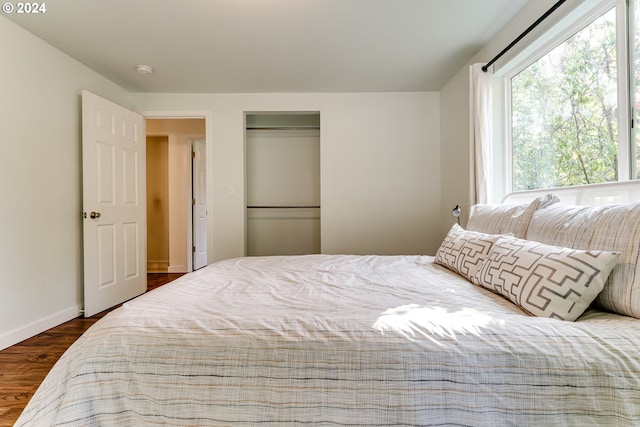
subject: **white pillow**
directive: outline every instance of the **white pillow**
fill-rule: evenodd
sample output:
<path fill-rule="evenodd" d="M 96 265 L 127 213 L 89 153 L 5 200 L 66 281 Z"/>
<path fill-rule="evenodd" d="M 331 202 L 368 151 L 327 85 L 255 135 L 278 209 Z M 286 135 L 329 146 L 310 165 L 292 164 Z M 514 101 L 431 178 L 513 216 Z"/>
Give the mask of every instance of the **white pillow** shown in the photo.
<path fill-rule="evenodd" d="M 534 213 L 538 209 L 542 209 L 550 205 L 559 201 L 559 199 L 549 194 L 535 199 L 527 204 L 478 204 L 471 207 L 469 218 L 466 227 L 467 230 L 480 232 L 490 234 L 508 234 L 520 238 L 525 238 L 530 221 Z"/>
<path fill-rule="evenodd" d="M 435 262 L 457 273 L 471 281 L 479 267 L 482 265 L 488 254 L 493 243 L 497 240 L 499 236 L 463 230 L 458 224 L 454 224 L 441 244 L 436 253 Z"/>
<path fill-rule="evenodd" d="M 535 211 L 528 230 L 527 239 L 558 246 L 587 250 L 602 250 L 620 252 L 620 260 L 613 270 L 604 289 L 595 302 L 605 309 L 615 313 L 640 318 L 640 203 L 625 204 L 590 207 L 582 207 L 557 204 L 541 211 Z"/>
<path fill-rule="evenodd" d="M 601 291 L 611 271 L 618 261 L 619 254 L 614 252 L 600 251 L 585 251 L 546 245 L 541 243 L 505 236 L 499 238 L 494 244 L 485 262 L 473 278 L 474 283 L 506 297 L 532 315 L 574 321 L 584 312 Z"/>

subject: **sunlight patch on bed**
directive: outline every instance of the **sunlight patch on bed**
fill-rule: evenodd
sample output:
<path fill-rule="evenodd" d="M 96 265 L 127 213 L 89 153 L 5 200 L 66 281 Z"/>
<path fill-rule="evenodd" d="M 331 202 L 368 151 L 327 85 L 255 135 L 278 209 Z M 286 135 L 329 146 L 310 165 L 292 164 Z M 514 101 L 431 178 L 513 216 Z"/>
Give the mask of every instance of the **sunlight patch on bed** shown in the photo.
<path fill-rule="evenodd" d="M 488 326 L 492 322 L 496 320 L 492 317 L 473 308 L 464 308 L 458 311 L 450 312 L 441 307 L 426 307 L 415 304 L 409 304 L 386 310 L 376 321 L 373 325 L 374 329 L 382 333 L 393 331 L 412 340 L 421 335 L 437 342 L 434 337 L 445 337 L 456 339 L 456 334 L 471 334 L 479 336 L 482 329 Z"/>

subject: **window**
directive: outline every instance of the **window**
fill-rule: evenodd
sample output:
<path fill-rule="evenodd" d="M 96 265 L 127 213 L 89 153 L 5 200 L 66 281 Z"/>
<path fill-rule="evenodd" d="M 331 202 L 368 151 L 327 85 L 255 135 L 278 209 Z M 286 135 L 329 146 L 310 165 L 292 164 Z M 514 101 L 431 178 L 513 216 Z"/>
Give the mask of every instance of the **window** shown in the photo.
<path fill-rule="evenodd" d="M 634 17 L 634 11 L 640 7 L 640 0 L 632 0 L 627 8 L 623 2 L 599 2 L 600 12 L 569 33 L 527 66 L 507 76 L 507 89 L 510 96 L 510 133 L 511 187 L 512 191 L 587 184 L 640 178 L 640 133 L 634 131 L 633 126 L 640 124 L 640 120 L 629 120 L 629 115 L 640 110 L 640 92 L 640 17 Z M 631 64 L 629 72 L 619 72 L 626 69 L 627 64 Z M 609 4 L 608 8 L 602 9 L 602 4 Z M 630 34 L 623 33 L 628 26 Z"/>
<path fill-rule="evenodd" d="M 633 98 L 631 102 L 633 106 L 632 112 L 634 119 L 632 124 L 634 127 L 634 132 L 632 132 L 634 142 L 631 147 L 632 148 L 631 157 L 634 161 L 635 167 L 635 179 L 640 179 L 640 132 L 637 132 L 637 128 L 640 124 L 639 116 L 640 106 L 640 0 L 633 0 L 630 12 L 632 19 L 630 19 L 631 25 L 629 25 L 631 34 L 629 38 L 632 42 L 632 48 L 630 51 L 633 56 L 633 61 L 630 61 L 633 68 L 632 72 L 630 73 L 632 82 L 630 86 L 633 88 L 631 92 Z"/>

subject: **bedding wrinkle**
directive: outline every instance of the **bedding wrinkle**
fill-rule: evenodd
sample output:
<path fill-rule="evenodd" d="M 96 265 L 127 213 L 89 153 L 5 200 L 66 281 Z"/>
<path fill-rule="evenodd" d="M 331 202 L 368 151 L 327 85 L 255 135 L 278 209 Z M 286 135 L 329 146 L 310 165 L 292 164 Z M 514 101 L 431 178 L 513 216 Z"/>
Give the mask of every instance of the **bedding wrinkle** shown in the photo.
<path fill-rule="evenodd" d="M 474 285 L 425 256 L 312 255 L 308 256 L 242 258 L 217 262 L 124 304 L 93 325 L 58 361 L 15 426 L 153 425 L 180 426 L 350 426 L 354 427 L 447 425 L 479 426 L 623 426 L 640 425 L 640 331 L 639 320 L 591 309 L 575 322 L 529 316 L 505 298 Z"/>

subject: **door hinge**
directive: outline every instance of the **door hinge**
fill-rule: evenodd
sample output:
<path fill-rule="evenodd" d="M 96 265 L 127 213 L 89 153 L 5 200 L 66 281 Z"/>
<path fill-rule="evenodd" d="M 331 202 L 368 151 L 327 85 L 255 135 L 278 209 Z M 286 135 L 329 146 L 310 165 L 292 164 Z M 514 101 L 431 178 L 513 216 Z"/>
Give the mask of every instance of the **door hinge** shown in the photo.
<path fill-rule="evenodd" d="M 192 151 L 192 158 L 195 158 L 196 156 L 196 155 L 195 151 Z"/>
<path fill-rule="evenodd" d="M 192 198 L 192 205 L 195 206 L 196 205 L 196 201 L 195 198 Z"/>
<path fill-rule="evenodd" d="M 195 253 L 196 252 L 196 248 L 194 245 L 192 248 L 192 252 Z"/>

